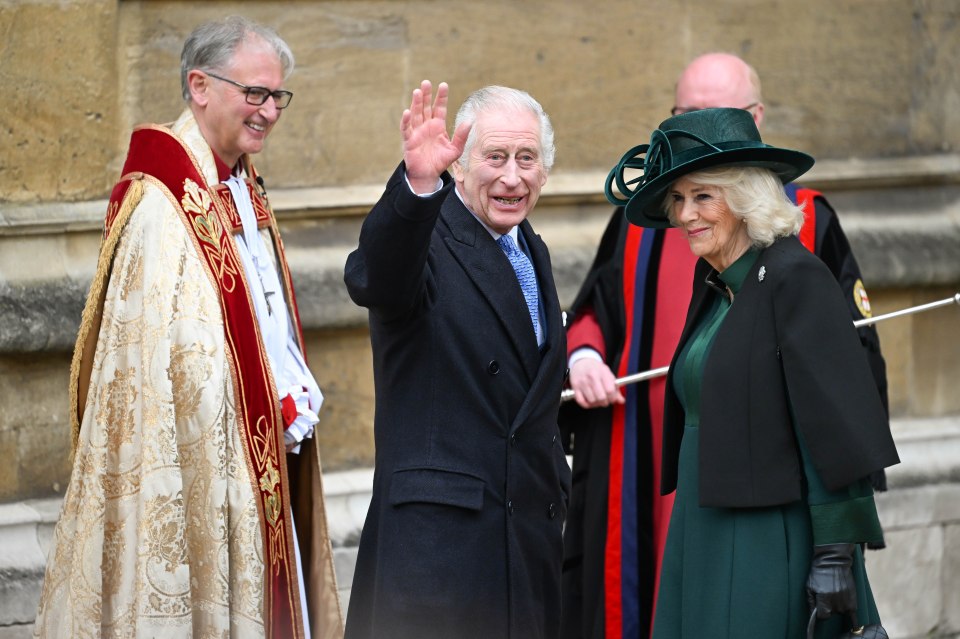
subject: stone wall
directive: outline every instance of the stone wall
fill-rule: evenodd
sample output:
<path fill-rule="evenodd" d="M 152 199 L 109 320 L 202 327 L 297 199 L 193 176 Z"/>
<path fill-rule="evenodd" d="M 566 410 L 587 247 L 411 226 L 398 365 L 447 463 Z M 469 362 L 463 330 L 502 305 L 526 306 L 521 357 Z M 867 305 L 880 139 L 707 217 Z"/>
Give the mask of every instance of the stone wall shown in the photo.
<path fill-rule="evenodd" d="M 0 2 L 0 86 L 4 87 L 6 99 L 0 121 L 0 202 L 75 201 L 104 195 L 111 179 L 107 168 L 117 155 L 117 128 L 121 110 L 118 98 L 117 2 L 109 0 Z"/>
<path fill-rule="evenodd" d="M 0 1 L 0 81 L 7 91 L 7 105 L 0 114 L 0 202 L 78 202 L 105 196 L 116 175 L 131 126 L 142 121 L 172 121 L 181 109 L 178 57 L 184 35 L 201 20 L 239 12 L 277 28 L 290 43 L 299 63 L 287 86 L 297 94 L 258 163 L 274 188 L 380 184 L 398 159 L 397 121 L 411 90 L 423 78 L 449 81 L 455 105 L 472 89 L 489 83 L 522 87 L 540 99 L 554 119 L 558 144 L 556 174 L 608 169 L 623 150 L 644 137 L 670 111 L 674 78 L 692 56 L 715 49 L 741 54 L 754 64 L 764 82 L 768 141 L 808 151 L 819 158 L 885 158 L 956 151 L 960 137 L 960 80 L 955 62 L 960 53 L 959 8 L 953 0 L 808 0 L 800 11 L 794 3 L 749 0 L 667 1 L 604 0 L 587 4 L 573 0 L 411 1 L 343 0 L 281 2 L 62 0 Z"/>

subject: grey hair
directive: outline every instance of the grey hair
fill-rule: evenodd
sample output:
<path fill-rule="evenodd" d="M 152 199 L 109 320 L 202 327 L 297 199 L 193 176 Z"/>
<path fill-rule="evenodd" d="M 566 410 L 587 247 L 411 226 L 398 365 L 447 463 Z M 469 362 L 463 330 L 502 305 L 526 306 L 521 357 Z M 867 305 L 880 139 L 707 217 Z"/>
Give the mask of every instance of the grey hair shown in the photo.
<path fill-rule="evenodd" d="M 295 61 L 291 50 L 285 41 L 271 28 L 261 25 L 241 16 L 230 16 L 222 20 L 206 23 L 196 28 L 185 40 L 181 55 L 180 77 L 183 98 L 187 103 L 191 99 L 187 76 L 190 71 L 195 69 L 207 72 L 221 71 L 229 62 L 238 47 L 252 35 L 262 39 L 275 50 L 281 63 L 284 78 L 288 78 L 294 69 Z"/>
<path fill-rule="evenodd" d="M 804 219 L 804 212 L 788 198 L 778 177 L 771 171 L 765 168 L 745 166 L 726 166 L 690 173 L 686 177 L 697 185 L 718 187 L 732 214 L 745 222 L 752 245 L 757 248 L 766 248 L 779 238 L 798 234 Z M 669 196 L 664 199 L 663 205 L 673 224 L 672 200 Z"/>
<path fill-rule="evenodd" d="M 455 120 L 455 128 L 464 123 L 474 124 L 481 112 L 493 109 L 527 110 L 537 116 L 540 126 L 541 159 L 545 171 L 549 172 L 553 165 L 555 157 L 554 132 L 549 118 L 538 101 L 524 91 L 512 88 L 492 85 L 473 92 L 460 107 Z M 474 126 L 469 134 L 459 162 L 464 169 L 468 168 L 469 156 L 476 139 L 476 130 Z"/>

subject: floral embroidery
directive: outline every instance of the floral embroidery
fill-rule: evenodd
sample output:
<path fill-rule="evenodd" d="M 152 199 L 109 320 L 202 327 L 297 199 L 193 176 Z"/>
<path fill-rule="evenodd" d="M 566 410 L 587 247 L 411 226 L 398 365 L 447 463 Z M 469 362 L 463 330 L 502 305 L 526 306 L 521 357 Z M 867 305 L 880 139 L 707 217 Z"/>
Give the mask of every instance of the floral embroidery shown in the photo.
<path fill-rule="evenodd" d="M 177 344 L 171 347 L 169 376 L 172 386 L 172 395 L 175 412 L 181 420 L 189 418 L 199 410 L 200 402 L 204 390 L 204 386 L 213 374 L 211 361 L 214 354 L 210 348 L 206 348 L 201 344 L 195 343 L 188 346 Z"/>
<path fill-rule="evenodd" d="M 224 235 L 222 226 L 209 193 L 190 178 L 185 178 L 183 186 L 184 193 L 181 199 L 181 204 L 193 227 L 198 240 L 203 243 L 203 250 L 208 255 L 214 275 L 219 279 L 225 291 L 230 292 L 234 290 L 238 273 L 236 266 L 232 261 L 229 252 L 223 250 L 220 237 Z"/>
<path fill-rule="evenodd" d="M 280 497 L 277 493 L 277 487 L 280 481 L 279 473 L 272 461 L 268 464 L 260 480 L 260 489 L 267 495 L 264 502 L 267 517 L 269 522 L 273 525 L 279 520 L 281 511 L 281 502 Z"/>
<path fill-rule="evenodd" d="M 99 392 L 98 412 L 97 416 L 98 422 L 103 424 L 109 451 L 118 452 L 123 444 L 130 444 L 133 440 L 133 433 L 137 425 L 133 407 L 135 407 L 138 393 L 137 388 L 138 383 L 136 368 L 117 369 L 114 378 L 101 385 Z"/>
<path fill-rule="evenodd" d="M 165 571 L 172 572 L 180 566 L 185 564 L 187 556 L 184 535 L 184 506 L 181 494 L 175 496 L 161 495 L 147 501 L 145 508 L 144 527 L 144 550 L 148 558 L 162 566 Z"/>
<path fill-rule="evenodd" d="M 190 218 L 199 239 L 213 246 L 219 256 L 220 250 L 220 226 L 215 214 L 211 210 L 213 203 L 207 191 L 202 189 L 192 180 L 187 177 L 184 181 L 184 194 L 181 200 L 181 204 L 185 212 L 192 214 Z"/>

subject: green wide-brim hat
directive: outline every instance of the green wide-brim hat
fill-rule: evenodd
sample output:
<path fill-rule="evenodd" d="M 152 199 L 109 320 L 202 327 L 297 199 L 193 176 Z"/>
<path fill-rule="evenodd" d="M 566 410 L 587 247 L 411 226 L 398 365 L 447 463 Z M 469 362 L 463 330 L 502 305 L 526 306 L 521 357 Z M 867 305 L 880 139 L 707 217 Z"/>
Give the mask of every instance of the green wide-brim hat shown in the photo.
<path fill-rule="evenodd" d="M 793 181 L 813 166 L 814 158 L 800 151 L 774 147 L 763 143 L 751 113 L 742 109 L 728 108 L 715 108 L 693 111 L 664 120 L 652 134 L 650 143 L 631 148 L 608 174 L 605 189 L 606 198 L 613 204 L 625 207 L 625 214 L 630 223 L 649 228 L 666 228 L 671 225 L 662 204 L 668 189 L 678 178 L 693 172 L 721 166 L 749 166 L 770 169 L 784 184 Z M 641 176 L 628 181 L 624 176 L 624 169 L 642 170 Z M 623 197 L 612 192 L 614 185 Z"/>

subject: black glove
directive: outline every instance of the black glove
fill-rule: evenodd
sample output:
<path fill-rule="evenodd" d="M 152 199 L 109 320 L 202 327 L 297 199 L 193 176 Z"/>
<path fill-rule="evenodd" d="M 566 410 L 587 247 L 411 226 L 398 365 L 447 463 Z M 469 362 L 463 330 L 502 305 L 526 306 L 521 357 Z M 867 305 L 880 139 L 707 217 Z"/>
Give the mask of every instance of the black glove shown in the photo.
<path fill-rule="evenodd" d="M 847 613 L 854 619 L 857 608 L 857 599 L 856 586 L 851 568 L 856 544 L 829 544 L 814 546 L 813 558 L 806 585 L 808 601 L 811 613 L 815 612 L 816 618 L 823 619 L 837 613 Z"/>

